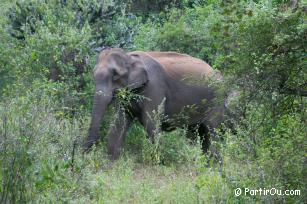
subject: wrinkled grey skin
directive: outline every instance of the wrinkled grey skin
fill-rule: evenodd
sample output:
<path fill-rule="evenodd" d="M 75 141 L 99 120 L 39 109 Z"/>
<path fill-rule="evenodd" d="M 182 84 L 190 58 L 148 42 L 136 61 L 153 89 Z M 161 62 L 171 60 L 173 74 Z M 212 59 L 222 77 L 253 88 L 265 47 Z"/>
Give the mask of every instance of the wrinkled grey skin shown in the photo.
<path fill-rule="evenodd" d="M 154 142 L 154 134 L 155 124 L 151 116 L 153 111 L 157 109 L 165 98 L 164 110 L 164 114 L 167 118 L 171 119 L 183 111 L 183 106 L 196 104 L 196 108 L 188 114 L 188 121 L 185 121 L 190 128 L 195 127 L 199 127 L 199 132 L 203 137 L 203 148 L 205 152 L 208 148 L 209 144 L 209 136 L 208 132 L 213 130 L 223 121 L 224 105 L 215 105 L 214 99 L 216 99 L 216 91 L 208 86 L 202 85 L 203 86 L 189 85 L 178 79 L 167 74 L 163 65 L 144 52 L 138 52 L 126 53 L 119 49 L 112 49 L 107 51 L 103 51 L 98 57 L 97 64 L 93 72 L 95 84 L 95 90 L 92 115 L 91 116 L 91 122 L 88 137 L 84 146 L 85 150 L 89 150 L 99 139 L 99 129 L 106 110 L 113 98 L 115 89 L 128 86 L 131 89 L 138 90 L 138 94 L 143 95 L 146 99 L 139 101 L 134 101 L 128 115 L 119 109 L 119 115 L 111 126 L 109 131 L 108 142 L 108 152 L 112 159 L 117 159 L 120 153 L 121 148 L 128 129 L 134 119 L 137 118 L 145 128 L 149 136 Z M 164 121 L 162 125 L 162 130 L 170 130 L 174 126 L 184 125 L 179 122 L 172 122 Z"/>

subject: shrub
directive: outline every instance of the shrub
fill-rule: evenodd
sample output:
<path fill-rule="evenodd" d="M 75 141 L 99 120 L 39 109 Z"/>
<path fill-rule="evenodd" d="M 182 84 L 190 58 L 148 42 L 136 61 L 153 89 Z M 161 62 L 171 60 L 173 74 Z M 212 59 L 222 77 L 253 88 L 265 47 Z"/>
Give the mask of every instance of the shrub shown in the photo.
<path fill-rule="evenodd" d="M 0 203 L 22 203 L 26 202 L 49 203 L 75 202 L 88 203 L 97 202 L 124 203 L 259 203 L 305 203 L 305 140 L 306 124 L 305 113 L 306 96 L 305 45 L 306 28 L 304 21 L 306 7 L 303 2 L 278 0 L 241 1 L 199 0 L 167 1 L 155 1 L 146 9 L 149 13 L 136 12 L 138 5 L 131 1 L 114 0 L 104 1 L 97 0 L 83 1 L 34 0 L 13 2 L 3 0 L 0 7 L 4 14 L 0 18 L 0 162 Z M 199 144 L 186 139 L 187 129 L 180 129 L 167 133 L 161 131 L 161 110 L 152 114 L 157 123 L 154 145 L 147 139 L 145 129 L 139 124 L 132 125 L 125 143 L 125 154 L 115 162 L 109 161 L 103 144 L 87 154 L 82 154 L 81 144 L 88 131 L 92 88 L 91 69 L 95 63 L 95 50 L 109 46 L 130 49 L 177 51 L 201 58 L 222 71 L 227 88 L 234 87 L 240 91 L 240 102 L 236 105 L 239 115 L 232 130 L 227 127 L 217 131 L 222 140 L 218 145 L 222 156 L 223 166 L 208 162 L 207 157 L 201 154 Z M 301 190 L 301 196 L 234 196 L 233 190 L 237 188 L 296 189 Z M 102 135 L 106 135 L 108 123 L 115 111 L 111 108 L 101 130 Z M 124 91 L 117 96 L 127 102 L 135 96 Z"/>
<path fill-rule="evenodd" d="M 255 189 L 264 188 L 268 189 L 273 188 L 284 190 L 302 190 L 306 188 L 303 180 L 305 171 L 304 168 L 304 134 L 306 130 L 302 120 L 302 115 L 295 113 L 286 115 L 275 121 L 272 120 L 272 116 L 268 114 L 265 106 L 250 106 L 245 120 L 244 118 L 236 129 L 237 135 L 230 132 L 225 133 L 225 145 L 222 149 L 224 153 L 224 172 L 226 179 L 233 189 L 238 188 L 253 188 Z M 239 199 L 246 199 L 246 203 L 250 198 L 254 201 L 269 202 L 299 202 L 304 200 L 304 196 L 246 196 Z"/>
<path fill-rule="evenodd" d="M 160 24 L 153 24 L 154 22 L 150 21 L 146 24 L 140 27 L 140 32 L 135 38 L 136 48 L 148 50 L 175 51 L 188 54 L 203 59 L 213 66 L 221 69 L 225 68 L 220 64 L 225 61 L 230 51 L 234 46 L 234 40 L 232 36 L 236 21 L 238 20 L 237 13 L 242 13 L 243 5 L 238 3 L 231 3 L 224 5 L 222 2 L 220 6 L 216 1 L 204 6 L 200 6 L 193 8 L 187 8 L 183 10 L 173 9 L 163 22 Z M 148 44 L 144 39 L 150 39 Z M 219 9 L 215 9 L 219 5 Z"/>
<path fill-rule="evenodd" d="M 34 191 L 35 187 L 43 188 L 55 179 L 59 181 L 64 175 L 58 171 L 58 163 L 57 159 L 61 158 L 61 168 L 69 168 L 71 160 L 63 155 L 70 155 L 74 134 L 76 137 L 77 129 L 72 129 L 72 125 L 76 125 L 65 119 L 57 119 L 61 114 L 63 110 L 55 110 L 58 104 L 55 100 L 54 86 L 50 83 L 50 87 L 44 89 L 40 86 L 25 94 L 15 98 L 7 98 L 1 102 L 0 109 L 0 123 L 2 127 L 0 131 L 0 135 L 1 139 L 0 148 L 1 153 L 0 160 L 2 168 L 1 171 L 1 201 L 5 203 L 8 202 L 24 202 L 31 201 L 35 196 Z M 45 170 L 39 165 L 44 165 L 52 161 L 52 166 L 48 165 Z M 49 152 L 43 150 L 47 148 Z M 71 140 L 67 138 L 71 136 Z"/>
<path fill-rule="evenodd" d="M 110 46 L 131 47 L 133 31 L 138 24 L 138 18 L 131 14 L 126 19 L 125 4 L 116 4 L 117 1 L 107 1 L 104 4 L 97 0 L 85 1 L 58 1 L 54 0 L 50 1 L 33 0 L 29 1 L 18 1 L 12 4 L 6 11 L 6 15 L 2 18 L 3 22 L 1 25 L 6 31 L 10 31 L 10 36 L 4 32 L 0 34 L 5 37 L 3 48 L 10 48 L 3 52 L 4 57 L 0 59 L 4 65 L 5 81 L 12 80 L 19 81 L 15 84 L 22 84 L 19 88 L 31 86 L 33 79 L 41 79 L 46 78 L 53 81 L 62 82 L 67 86 L 68 93 L 63 93 L 63 98 L 67 99 L 67 105 L 70 104 L 72 109 L 76 109 L 77 105 L 89 106 L 90 103 L 84 102 L 91 96 L 92 92 L 91 71 L 94 66 L 96 54 L 95 50 Z"/>

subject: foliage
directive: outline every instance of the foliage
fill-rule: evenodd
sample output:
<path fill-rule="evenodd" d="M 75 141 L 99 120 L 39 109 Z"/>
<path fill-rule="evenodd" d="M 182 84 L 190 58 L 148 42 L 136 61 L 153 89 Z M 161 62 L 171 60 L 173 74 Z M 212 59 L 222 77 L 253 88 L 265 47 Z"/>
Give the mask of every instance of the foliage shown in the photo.
<path fill-rule="evenodd" d="M 50 1 L 34 0 L 29 1 L 18 1 L 6 10 L 7 17 L 6 22 L 2 24 L 3 28 L 4 45 L 10 49 L 1 52 L 3 58 L 1 64 L 3 64 L 3 72 L 7 74 L 3 79 L 8 82 L 9 79 L 17 81 L 22 85 L 29 86 L 34 78 L 47 78 L 53 81 L 64 83 L 70 93 L 63 93 L 63 98 L 69 98 L 85 105 L 86 98 L 90 96 L 92 91 L 91 74 L 91 69 L 94 65 L 95 61 L 95 50 L 110 46 L 123 46 L 128 47 L 131 42 L 131 29 L 137 26 L 138 20 L 132 14 L 128 19 L 124 10 L 125 5 L 118 7 L 115 1 L 106 1 L 104 4 L 97 0 L 93 0 L 85 2 L 81 1 L 60 1 L 54 0 Z M 113 22 L 111 19 L 117 19 Z M 73 105 L 77 105 L 74 101 Z"/>
<path fill-rule="evenodd" d="M 272 115 L 267 111 L 265 106 L 250 105 L 247 112 L 246 118 L 242 120 L 236 131 L 236 135 L 228 131 L 224 136 L 226 141 L 223 147 L 224 163 L 224 174 L 229 181 L 233 188 L 251 186 L 255 189 L 264 188 L 268 189 L 275 188 L 284 190 L 287 189 L 305 189 L 304 179 L 305 169 L 304 158 L 306 145 L 305 138 L 306 128 L 302 120 L 303 114 L 293 113 L 282 117 L 275 121 L 272 120 Z M 258 199 L 262 202 L 283 202 L 283 199 L 287 199 L 287 202 L 296 203 L 303 202 L 304 198 L 303 196 L 298 197 L 292 196 L 285 197 L 281 196 L 274 197 L 266 196 L 259 197 L 245 197 L 245 202 L 255 201 Z"/>
<path fill-rule="evenodd" d="M 173 9 L 167 18 L 165 23 L 161 25 L 153 26 L 151 21 L 149 22 L 142 27 L 138 36 L 136 37 L 135 42 L 136 46 L 141 49 L 150 50 L 155 49 L 164 51 L 169 50 L 190 54 L 191 55 L 203 59 L 215 67 L 215 63 L 223 54 L 225 55 L 229 48 L 233 43 L 230 36 L 232 32 L 231 28 L 234 20 L 231 18 L 239 18 L 234 15 L 224 15 L 224 12 L 228 12 L 233 7 L 239 7 L 231 13 L 241 12 L 242 5 L 235 3 L 229 8 L 225 5 L 218 9 L 214 9 L 215 4 L 209 4 L 203 7 L 199 7 L 183 10 Z M 151 39 L 150 43 L 143 42 L 144 39 Z"/>
<path fill-rule="evenodd" d="M 2 182 L 1 191 L 1 201 L 5 203 L 8 202 L 23 202 L 32 200 L 34 195 L 32 190 L 36 187 L 43 189 L 49 186 L 55 179 L 61 182 L 67 182 L 64 180 L 59 180 L 65 178 L 62 171 L 71 167 L 71 160 L 66 156 L 71 154 L 71 148 L 74 140 L 78 141 L 79 135 L 82 132 L 80 126 L 81 122 L 77 123 L 75 119 L 71 121 L 63 117 L 65 108 L 56 101 L 56 88 L 52 83 L 47 86 L 47 82 L 44 82 L 45 86 L 43 87 L 40 82 L 36 82 L 31 90 L 24 95 L 11 99 L 8 98 L 1 102 L 0 114 L 1 128 L 0 134 L 1 138 L 0 148 L 1 154 L 1 178 Z M 60 157 L 62 162 L 60 168 L 55 163 L 50 167 L 50 162 L 58 163 Z M 63 137 L 63 135 L 70 135 L 73 140 Z M 57 105 L 62 109 L 56 109 Z M 47 146 L 48 151 L 45 151 Z"/>
<path fill-rule="evenodd" d="M 0 170 L 0 203 L 7 203 L 154 203 L 305 203 L 306 177 L 306 57 L 306 5 L 304 1 L 272 0 L 243 1 L 203 0 L 158 0 L 154 1 L 90 0 L 43 0 L 13 1 L 3 0 L 0 6 L 3 14 L 0 18 Z M 236 89 L 241 95 L 234 109 L 233 128 L 226 125 L 217 131 L 221 140 L 212 144 L 218 146 L 223 162 L 221 166 L 211 163 L 209 158 L 201 153 L 199 142 L 187 139 L 187 129 L 177 129 L 171 132 L 161 132 L 162 107 L 151 115 L 156 122 L 155 143 L 149 140 L 143 127 L 137 123 L 133 124 L 126 139 L 122 156 L 118 161 L 112 162 L 108 159 L 103 142 L 88 154 L 82 154 L 81 145 L 88 132 L 93 85 L 91 77 L 97 51 L 108 47 L 121 47 L 127 50 L 158 50 L 183 52 L 202 59 L 223 73 L 225 86 L 221 90 Z M 253 188 L 300 189 L 302 196 L 234 196 L 234 188 Z M 148 100 L 126 89 L 117 91 L 116 97 L 118 104 L 126 107 L 134 100 Z M 102 142 L 106 140 L 108 125 L 114 114 L 112 107 L 101 129 Z"/>

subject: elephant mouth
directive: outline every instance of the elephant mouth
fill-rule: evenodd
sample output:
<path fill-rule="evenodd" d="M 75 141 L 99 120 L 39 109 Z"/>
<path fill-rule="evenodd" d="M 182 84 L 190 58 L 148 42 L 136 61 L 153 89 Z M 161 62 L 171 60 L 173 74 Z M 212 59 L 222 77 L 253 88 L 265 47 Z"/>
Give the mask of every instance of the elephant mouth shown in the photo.
<path fill-rule="evenodd" d="M 113 93 L 113 98 L 118 99 L 129 99 L 138 101 L 142 98 L 145 99 L 144 94 L 145 89 L 146 85 L 145 84 L 137 88 L 132 89 L 128 87 L 115 89 Z"/>

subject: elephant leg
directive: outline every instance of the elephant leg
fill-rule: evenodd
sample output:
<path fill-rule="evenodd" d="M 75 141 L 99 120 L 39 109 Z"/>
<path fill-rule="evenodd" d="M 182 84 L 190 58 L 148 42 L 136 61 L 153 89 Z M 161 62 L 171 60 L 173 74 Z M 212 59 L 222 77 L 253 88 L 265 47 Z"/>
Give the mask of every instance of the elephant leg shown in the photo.
<path fill-rule="evenodd" d="M 209 138 L 208 129 L 205 125 L 201 123 L 201 124 L 192 125 L 188 126 L 187 133 L 187 138 L 191 139 L 193 141 L 200 140 L 201 147 L 203 151 L 203 153 L 207 153 L 209 146 L 210 142 Z M 197 138 L 198 137 L 200 138 Z"/>
<path fill-rule="evenodd" d="M 164 115 L 153 115 L 156 114 L 164 114 L 164 110 L 163 113 L 159 113 L 158 109 L 159 105 L 153 106 L 155 105 L 150 104 L 149 106 L 145 107 L 143 113 L 142 111 L 141 119 L 140 123 L 141 122 L 147 132 L 149 140 L 150 139 L 154 144 L 155 135 L 157 130 L 157 134 L 162 128 L 162 121 L 154 121 L 157 120 L 163 120 Z M 156 124 L 159 123 L 161 124 Z M 157 104 L 159 104 L 158 102 Z M 155 110 L 155 114 L 154 112 Z"/>
<path fill-rule="evenodd" d="M 149 97 L 152 99 L 148 101 L 146 101 L 143 105 L 143 109 L 141 113 L 140 123 L 141 122 L 147 132 L 148 136 L 148 137 L 154 144 L 155 131 L 161 131 L 162 125 L 162 121 L 154 121 L 157 120 L 163 120 L 164 115 L 163 115 L 165 113 L 164 109 L 165 101 L 163 92 L 160 91 L 162 90 L 158 90 L 150 89 L 151 93 L 148 94 L 148 96 L 157 96 L 159 97 Z M 153 114 L 162 114 L 162 115 L 155 115 Z M 164 110 L 160 110 L 161 109 L 162 109 Z M 159 123 L 161 124 L 156 124 Z"/>
<path fill-rule="evenodd" d="M 109 130 L 108 145 L 108 153 L 111 157 L 112 160 L 114 160 L 118 158 L 124 141 L 124 139 L 130 126 L 132 122 L 132 119 L 123 111 L 125 110 L 120 110 L 117 115 L 114 121 L 111 125 Z"/>
<path fill-rule="evenodd" d="M 154 139 L 155 133 L 156 125 L 152 118 L 152 117 L 149 112 L 143 113 L 142 115 L 141 122 L 145 129 L 147 133 L 148 137 L 151 141 L 153 143 L 154 143 Z"/>
<path fill-rule="evenodd" d="M 218 136 L 215 131 L 216 127 L 217 129 L 223 121 L 224 119 L 224 107 L 220 106 L 218 106 L 213 108 L 208 112 L 203 124 L 205 124 L 208 128 L 208 130 L 210 134 L 212 140 L 216 141 L 218 140 Z"/>
<path fill-rule="evenodd" d="M 224 111 L 223 107 L 215 107 L 209 112 L 205 123 L 208 131 L 207 138 L 205 146 L 206 146 L 208 150 L 210 147 L 210 153 L 214 160 L 220 163 L 222 162 L 222 159 L 220 153 L 218 149 L 215 145 L 211 145 L 212 142 L 219 142 L 219 136 L 216 130 L 223 121 L 224 117 Z"/>
<path fill-rule="evenodd" d="M 199 128 L 196 130 L 200 138 L 201 145 L 203 152 L 203 153 L 207 153 L 210 145 L 210 137 L 208 128 L 205 124 L 201 124 L 197 127 Z"/>

